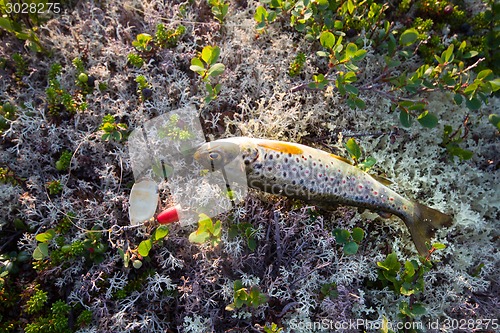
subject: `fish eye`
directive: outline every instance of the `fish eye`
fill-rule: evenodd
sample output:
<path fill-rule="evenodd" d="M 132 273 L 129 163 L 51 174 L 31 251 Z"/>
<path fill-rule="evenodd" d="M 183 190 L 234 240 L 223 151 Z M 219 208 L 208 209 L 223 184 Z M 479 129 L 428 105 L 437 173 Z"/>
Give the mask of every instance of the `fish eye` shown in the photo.
<path fill-rule="evenodd" d="M 219 153 L 215 152 L 210 152 L 208 155 L 208 157 L 212 160 L 219 160 L 221 156 Z"/>

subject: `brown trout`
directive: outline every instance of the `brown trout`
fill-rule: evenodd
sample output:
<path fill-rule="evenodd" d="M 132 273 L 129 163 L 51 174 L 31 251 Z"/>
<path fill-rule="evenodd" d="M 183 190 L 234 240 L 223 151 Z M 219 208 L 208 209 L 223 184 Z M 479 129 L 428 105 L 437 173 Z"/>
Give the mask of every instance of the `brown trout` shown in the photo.
<path fill-rule="evenodd" d="M 408 228 L 415 246 L 421 255 L 426 255 L 428 251 L 425 243 L 431 238 L 435 229 L 451 225 L 451 217 L 436 210 L 405 198 L 384 185 L 369 174 L 350 164 L 348 160 L 327 152 L 300 144 L 271 140 L 242 137 L 234 137 L 214 141 L 204 144 L 195 152 L 194 157 L 206 169 L 222 169 L 237 157 L 241 157 L 246 174 L 248 186 L 273 194 L 296 198 L 323 207 L 333 207 L 338 204 L 361 207 L 383 214 L 394 214 L 403 220 Z"/>

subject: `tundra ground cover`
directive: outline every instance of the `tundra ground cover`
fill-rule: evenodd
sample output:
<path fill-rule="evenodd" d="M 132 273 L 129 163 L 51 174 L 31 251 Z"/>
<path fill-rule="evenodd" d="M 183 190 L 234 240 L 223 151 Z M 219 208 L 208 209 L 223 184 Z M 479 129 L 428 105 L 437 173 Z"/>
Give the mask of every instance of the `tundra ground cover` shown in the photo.
<path fill-rule="evenodd" d="M 331 331 L 330 326 L 362 319 L 374 323 L 440 323 L 426 331 L 444 329 L 446 324 L 472 325 L 464 329 L 495 331 L 492 320 L 500 316 L 498 239 L 499 201 L 498 88 L 498 9 L 493 2 L 460 2 L 402 1 L 392 5 L 374 1 L 197 1 L 66 2 L 43 15 L 8 13 L 7 1 L 0 2 L 1 148 L 0 157 L 1 236 L 0 283 L 0 331 L 11 332 L 165 332 L 283 331 L 290 332 Z M 242 135 L 300 142 L 363 161 L 376 160 L 369 171 L 390 178 L 396 191 L 454 216 L 454 226 L 438 233 L 437 242 L 447 245 L 422 261 L 416 255 L 404 225 L 396 217 L 384 221 L 374 214 L 346 207 L 328 211 L 253 191 L 236 209 L 194 226 L 171 225 L 167 231 L 152 223 L 142 228 L 128 229 L 128 197 L 134 180 L 127 151 L 127 135 L 146 121 L 188 105 L 197 107 L 207 138 Z M 159 184 L 163 209 L 169 205 L 168 184 Z M 389 331 L 364 325 L 350 330 Z M 190 235 L 197 232 L 209 237 L 190 242 Z M 362 238 L 354 237 L 359 227 L 365 232 Z"/>

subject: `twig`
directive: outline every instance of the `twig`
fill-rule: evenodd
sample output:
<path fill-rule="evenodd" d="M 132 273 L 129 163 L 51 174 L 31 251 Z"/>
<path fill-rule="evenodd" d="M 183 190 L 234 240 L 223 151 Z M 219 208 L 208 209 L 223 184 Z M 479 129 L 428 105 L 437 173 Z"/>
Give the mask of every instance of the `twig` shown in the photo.
<path fill-rule="evenodd" d="M 283 317 L 290 309 L 291 308 L 295 306 L 301 304 L 298 302 L 291 302 L 287 304 L 286 304 L 282 310 L 277 316 L 279 318 Z"/>
<path fill-rule="evenodd" d="M 274 210 L 274 218 L 273 220 L 275 228 L 275 237 L 276 247 L 277 261 L 278 265 L 281 265 L 283 257 L 283 249 L 281 243 L 280 233 L 279 222 L 279 215 L 278 211 Z"/>
<path fill-rule="evenodd" d="M 461 74 L 470 70 L 478 66 L 481 62 L 485 60 L 485 58 L 479 58 L 475 63 L 466 68 L 459 72 L 457 73 L 460 74 Z"/>
<path fill-rule="evenodd" d="M 301 275 L 294 280 L 290 283 L 291 289 L 293 285 L 299 281 L 306 278 L 311 274 L 316 271 L 320 269 L 328 266 L 332 264 L 331 263 L 330 261 L 315 267 L 313 269 L 306 273 Z"/>

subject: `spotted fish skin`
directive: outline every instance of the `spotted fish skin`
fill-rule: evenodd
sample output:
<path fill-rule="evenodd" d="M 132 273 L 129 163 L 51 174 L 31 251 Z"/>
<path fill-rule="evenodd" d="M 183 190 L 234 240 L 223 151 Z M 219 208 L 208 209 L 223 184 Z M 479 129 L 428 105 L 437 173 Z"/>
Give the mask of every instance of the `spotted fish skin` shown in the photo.
<path fill-rule="evenodd" d="M 348 163 L 345 159 L 321 150 L 299 144 L 272 140 L 241 137 L 235 137 L 226 139 L 217 140 L 206 144 L 199 148 L 194 157 L 201 163 L 222 166 L 238 156 L 242 158 L 247 176 L 247 183 L 249 187 L 261 190 L 273 194 L 296 198 L 325 208 L 341 204 L 366 208 L 378 212 L 393 214 L 401 218 L 408 227 L 418 251 L 423 255 L 428 251 L 424 243 L 430 238 L 434 229 L 452 224 L 449 216 L 405 198 L 381 183 L 367 173 Z"/>

